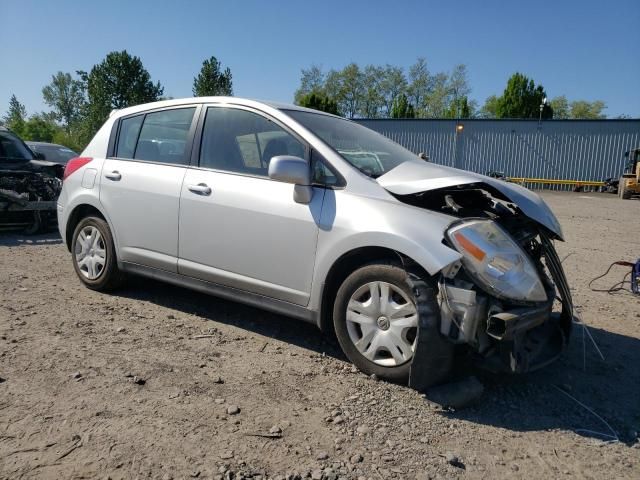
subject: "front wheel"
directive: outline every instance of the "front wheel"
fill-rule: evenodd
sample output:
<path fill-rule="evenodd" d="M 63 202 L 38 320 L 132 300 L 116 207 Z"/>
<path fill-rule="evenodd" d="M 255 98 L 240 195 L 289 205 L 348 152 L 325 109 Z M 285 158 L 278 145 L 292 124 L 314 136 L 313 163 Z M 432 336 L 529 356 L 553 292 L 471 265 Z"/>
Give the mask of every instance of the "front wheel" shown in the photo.
<path fill-rule="evenodd" d="M 408 274 L 404 269 L 392 264 L 375 263 L 363 266 L 347 277 L 339 289 L 335 300 L 333 314 L 335 332 L 341 346 L 346 355 L 360 370 L 369 375 L 374 374 L 383 379 L 394 382 L 406 384 L 409 378 L 411 364 L 416 350 L 420 312 L 425 310 L 420 306 L 425 302 L 435 302 L 434 292 L 430 290 L 430 298 L 421 298 L 417 301 Z M 431 368 L 427 364 L 423 368 Z"/>
<path fill-rule="evenodd" d="M 123 274 L 118 268 L 113 239 L 108 224 L 100 217 L 85 217 L 79 222 L 74 231 L 71 248 L 74 268 L 81 281 L 90 289 L 101 291 L 112 290 L 120 286 L 123 280 Z"/>

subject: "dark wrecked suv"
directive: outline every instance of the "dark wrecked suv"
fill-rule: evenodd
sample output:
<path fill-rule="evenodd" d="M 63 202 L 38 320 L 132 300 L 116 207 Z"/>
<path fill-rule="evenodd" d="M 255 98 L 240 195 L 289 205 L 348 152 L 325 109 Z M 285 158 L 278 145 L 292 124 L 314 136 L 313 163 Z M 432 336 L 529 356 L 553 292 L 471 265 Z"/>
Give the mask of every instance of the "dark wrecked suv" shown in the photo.
<path fill-rule="evenodd" d="M 41 160 L 39 155 L 35 154 L 19 137 L 4 127 L 0 126 L 0 230 L 23 228 L 26 233 L 35 233 L 55 224 L 56 220 L 56 201 L 62 187 L 63 167 L 54 163 Z"/>
<path fill-rule="evenodd" d="M 522 187 L 474 173 L 431 164 L 379 134 L 346 119 L 295 106 L 224 97 L 200 97 L 141 105 L 114 112 L 82 153 L 67 163 L 58 208 L 60 233 L 70 251 L 76 274 L 87 287 L 98 290 L 115 289 L 127 273 L 147 276 L 299 318 L 335 333 L 346 356 L 365 373 L 422 388 L 445 380 L 456 350 L 466 350 L 483 366 L 520 373 L 543 366 L 558 356 L 568 341 L 572 319 L 571 294 L 552 242 L 564 237 L 556 217 L 538 195 Z"/>

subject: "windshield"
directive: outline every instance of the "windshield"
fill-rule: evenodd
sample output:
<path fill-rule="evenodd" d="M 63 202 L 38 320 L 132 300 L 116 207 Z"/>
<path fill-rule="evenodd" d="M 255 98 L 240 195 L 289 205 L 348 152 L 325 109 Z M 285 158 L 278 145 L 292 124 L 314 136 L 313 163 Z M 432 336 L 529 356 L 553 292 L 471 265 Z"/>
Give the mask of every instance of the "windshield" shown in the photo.
<path fill-rule="evenodd" d="M 285 110 L 286 113 L 323 140 L 353 166 L 370 177 L 377 178 L 401 164 L 408 161 L 421 162 L 416 155 L 380 134 L 358 124 L 347 120 L 325 115 L 293 110 Z"/>
<path fill-rule="evenodd" d="M 13 134 L 7 131 L 0 131 L 0 162 L 30 161 L 33 157 L 32 154 L 29 150 L 19 138 Z"/>

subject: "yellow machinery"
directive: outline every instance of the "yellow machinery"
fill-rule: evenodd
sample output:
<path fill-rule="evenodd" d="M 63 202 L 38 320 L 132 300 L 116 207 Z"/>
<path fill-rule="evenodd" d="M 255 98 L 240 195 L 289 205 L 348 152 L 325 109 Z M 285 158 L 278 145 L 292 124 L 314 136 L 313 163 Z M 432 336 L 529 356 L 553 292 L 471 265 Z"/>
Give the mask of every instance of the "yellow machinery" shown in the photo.
<path fill-rule="evenodd" d="M 640 195 L 640 148 L 636 148 L 625 153 L 625 155 L 629 160 L 622 176 L 620 177 L 618 187 L 618 194 L 621 199 L 630 199 L 634 195 Z"/>

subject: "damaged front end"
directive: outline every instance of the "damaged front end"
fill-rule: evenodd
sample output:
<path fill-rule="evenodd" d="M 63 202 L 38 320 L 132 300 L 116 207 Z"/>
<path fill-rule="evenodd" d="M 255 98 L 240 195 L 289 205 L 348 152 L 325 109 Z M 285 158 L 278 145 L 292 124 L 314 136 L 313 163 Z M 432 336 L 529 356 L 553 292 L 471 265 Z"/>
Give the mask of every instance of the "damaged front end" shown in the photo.
<path fill-rule="evenodd" d="M 559 259 L 551 241 L 560 235 L 529 217 L 501 192 L 489 184 L 479 182 L 404 195 L 395 195 L 403 203 L 444 213 L 457 218 L 446 233 L 444 243 L 462 254 L 461 260 L 449 266 L 439 273 L 437 294 L 440 313 L 439 331 L 450 343 L 466 345 L 480 365 L 491 370 L 518 373 L 535 370 L 555 360 L 565 348 L 569 339 L 573 316 L 571 294 Z M 414 357 L 414 364 L 419 366 L 428 346 L 419 342 Z M 412 375 L 419 375 L 414 367 Z"/>
<path fill-rule="evenodd" d="M 34 162 L 24 162 L 13 168 L 8 167 L 0 169 L 0 230 L 23 228 L 28 233 L 34 233 L 53 226 L 56 220 L 56 201 L 62 189 L 62 171 L 54 167 L 44 166 Z"/>
<path fill-rule="evenodd" d="M 62 165 L 42 160 L 16 135 L 4 127 L 0 127 L 0 230 L 23 228 L 26 234 L 33 234 L 45 229 L 56 222 L 56 214 L 57 208 L 56 201 L 62 189 L 62 181 L 64 174 L 64 169 Z"/>

